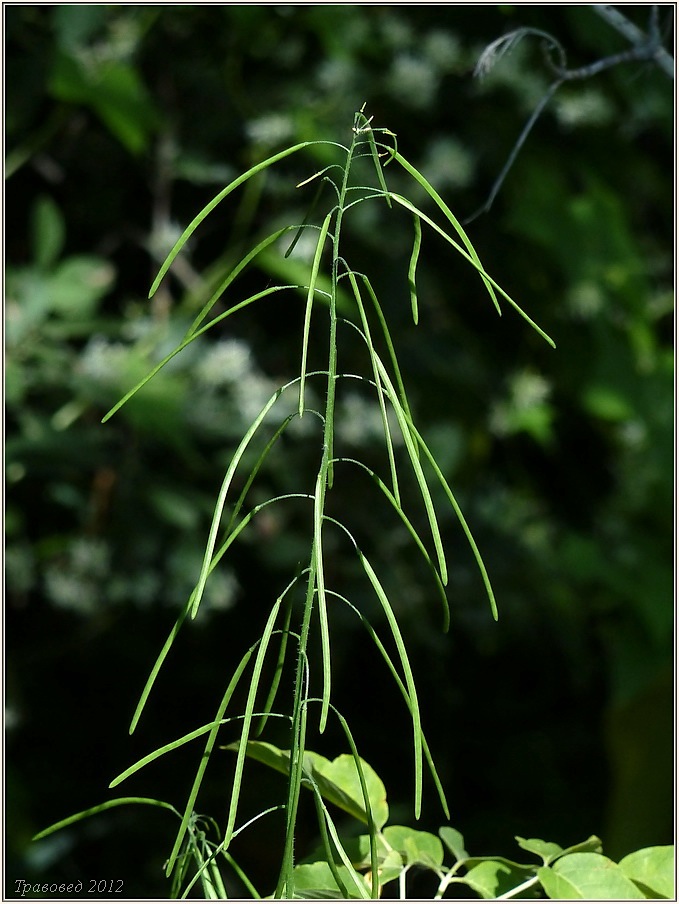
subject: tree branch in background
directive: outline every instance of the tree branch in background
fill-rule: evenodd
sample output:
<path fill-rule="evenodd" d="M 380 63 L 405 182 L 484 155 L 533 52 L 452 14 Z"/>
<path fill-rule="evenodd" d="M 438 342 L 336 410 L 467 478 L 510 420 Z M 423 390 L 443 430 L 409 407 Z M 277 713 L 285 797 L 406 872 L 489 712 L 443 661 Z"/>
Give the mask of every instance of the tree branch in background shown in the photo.
<path fill-rule="evenodd" d="M 485 203 L 464 222 L 467 224 L 482 214 L 488 212 L 529 134 L 541 114 L 563 82 L 590 78 L 611 67 L 628 62 L 654 62 L 669 78 L 674 79 L 674 60 L 663 46 L 659 25 L 659 9 L 656 4 L 651 8 L 647 33 L 641 30 L 614 7 L 609 5 L 594 5 L 590 8 L 629 40 L 634 45 L 629 50 L 602 58 L 588 65 L 573 69 L 567 67 L 565 50 L 556 38 L 541 30 L 528 27 L 520 28 L 497 39 L 487 46 L 478 61 L 474 71 L 475 76 L 484 77 L 499 59 L 514 48 L 526 36 L 540 37 L 547 65 L 556 77 L 535 108 L 513 148 Z M 557 61 L 552 57 L 554 51 L 558 57 Z"/>
<path fill-rule="evenodd" d="M 672 57 L 662 45 L 658 20 L 659 16 L 659 9 L 657 5 L 652 6 L 648 33 L 645 33 L 629 20 L 618 10 L 613 5 L 592 5 L 591 9 L 633 44 L 633 51 L 646 48 L 648 55 L 641 57 L 635 55 L 634 59 L 649 59 L 654 61 L 669 78 L 674 79 L 674 61 Z"/>

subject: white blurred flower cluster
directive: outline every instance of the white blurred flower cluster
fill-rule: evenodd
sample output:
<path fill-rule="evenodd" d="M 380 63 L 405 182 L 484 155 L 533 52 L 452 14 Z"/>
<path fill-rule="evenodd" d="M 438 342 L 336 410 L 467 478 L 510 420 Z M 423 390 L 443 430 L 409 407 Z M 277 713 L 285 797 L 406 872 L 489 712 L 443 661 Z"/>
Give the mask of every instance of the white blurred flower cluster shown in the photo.
<path fill-rule="evenodd" d="M 474 160 L 471 153 L 458 141 L 452 138 L 443 137 L 432 140 L 428 147 L 427 153 L 421 166 L 421 170 L 430 182 L 440 188 L 458 189 L 469 185 L 474 175 Z"/>
<path fill-rule="evenodd" d="M 378 401 L 373 398 L 368 399 L 354 391 L 348 393 L 340 399 L 336 412 L 336 432 L 340 440 L 354 446 L 361 446 L 384 440 L 384 429 L 381 410 Z M 387 405 L 387 418 L 394 446 L 403 444 L 403 438 L 395 416 L 389 405 Z"/>
<path fill-rule="evenodd" d="M 441 29 L 435 29 L 426 34 L 423 45 L 425 56 L 429 59 L 433 66 L 442 72 L 455 70 L 458 66 L 465 64 L 461 41 L 457 36 Z"/>
<path fill-rule="evenodd" d="M 117 385 L 129 354 L 128 347 L 122 343 L 112 342 L 102 337 L 93 337 L 87 344 L 80 357 L 78 365 L 79 373 L 87 379 L 99 384 L 108 385 Z"/>
<path fill-rule="evenodd" d="M 520 432 L 527 432 L 540 442 L 546 442 L 551 438 L 552 407 L 549 401 L 551 393 L 551 384 L 541 375 L 529 369 L 513 374 L 509 381 L 508 391 L 504 397 L 495 403 L 491 410 L 489 424 L 491 431 L 498 436 L 505 436 Z"/>
<path fill-rule="evenodd" d="M 251 351 L 246 343 L 238 339 L 226 339 L 216 343 L 201 357 L 195 368 L 195 376 L 198 382 L 206 386 L 217 387 L 240 381 L 250 373 L 253 367 Z"/>
<path fill-rule="evenodd" d="M 233 436 L 242 435 L 258 415 L 279 386 L 278 382 L 263 374 L 257 365 L 249 345 L 243 339 L 229 338 L 215 342 L 195 364 L 194 370 L 196 381 L 189 398 L 188 419 L 191 424 L 214 435 Z M 294 407 L 294 393 L 290 392 L 283 395 L 266 417 L 266 421 L 279 423 Z"/>
<path fill-rule="evenodd" d="M 294 124 L 291 117 L 282 113 L 269 113 L 249 121 L 246 126 L 246 132 L 249 139 L 252 143 L 268 148 L 291 140 L 294 134 Z"/>
<path fill-rule="evenodd" d="M 398 101 L 415 109 L 426 109 L 432 105 L 439 85 L 438 73 L 428 60 L 423 57 L 408 52 L 400 54 L 393 60 L 388 76 L 387 85 L 390 92 Z"/>
<path fill-rule="evenodd" d="M 104 598 L 102 590 L 103 582 L 109 572 L 109 549 L 104 541 L 91 538 L 80 538 L 73 542 L 64 555 L 51 562 L 45 569 L 45 584 L 47 593 L 52 602 L 58 607 L 76 612 L 82 615 L 90 615 L 101 609 Z"/>
<path fill-rule="evenodd" d="M 355 69 L 351 59 L 345 59 L 334 58 L 325 60 L 320 64 L 317 76 L 318 84 L 324 91 L 329 92 L 345 93 L 353 90 L 355 78 Z"/>
<path fill-rule="evenodd" d="M 566 303 L 570 311 L 578 320 L 590 320 L 601 311 L 605 303 L 605 297 L 600 285 L 591 280 L 582 280 L 572 285 L 567 294 Z"/>
<path fill-rule="evenodd" d="M 587 90 L 581 88 L 571 95 L 564 94 L 556 98 L 555 112 L 560 123 L 567 128 L 590 126 L 604 127 L 612 120 L 614 113 L 612 105 L 602 93 L 593 89 Z"/>

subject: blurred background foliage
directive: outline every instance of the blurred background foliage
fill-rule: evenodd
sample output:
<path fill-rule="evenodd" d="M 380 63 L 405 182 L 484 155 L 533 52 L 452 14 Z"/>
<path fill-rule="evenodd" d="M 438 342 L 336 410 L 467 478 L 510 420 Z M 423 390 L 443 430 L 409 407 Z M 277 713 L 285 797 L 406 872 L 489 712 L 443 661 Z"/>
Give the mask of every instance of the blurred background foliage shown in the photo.
<path fill-rule="evenodd" d="M 308 553 L 308 513 L 292 504 L 267 508 L 209 584 L 201 613 L 174 650 L 137 734 L 129 739 L 126 727 L 149 668 L 197 576 L 216 491 L 236 441 L 271 390 L 297 370 L 302 305 L 266 300 L 194 343 L 111 421 L 101 426 L 103 413 L 176 344 L 220 277 L 254 237 L 304 217 L 314 189 L 293 186 L 326 163 L 327 148 L 290 159 L 217 208 L 150 303 L 145 295 L 161 260 L 196 212 L 232 177 L 281 147 L 310 138 L 348 141 L 354 111 L 365 101 L 375 124 L 397 132 L 400 151 L 433 182 L 461 220 L 483 204 L 526 120 L 551 81 L 538 48 L 525 41 L 480 81 L 471 74 L 483 47 L 509 29 L 526 24 L 555 34 L 577 66 L 624 49 L 622 38 L 585 6 L 156 6 L 6 6 L 6 531 L 7 879 L 54 882 L 123 877 L 126 897 L 165 896 L 162 864 L 175 828 L 165 815 L 120 809 L 32 846 L 30 836 L 53 821 L 106 799 L 109 780 L 140 755 L 211 719 L 236 658 L 257 638 L 269 605 Z M 454 487 L 486 560 L 499 601 L 500 622 L 493 623 L 471 555 L 453 517 L 443 516 L 451 567 L 452 631 L 443 636 L 432 582 L 389 512 L 367 500 L 363 476 L 340 468 L 333 504 L 375 560 L 402 619 L 426 709 L 425 724 L 457 826 L 472 852 L 512 855 L 514 835 L 545 837 L 566 845 L 597 832 L 610 856 L 673 840 L 673 89 L 667 77 L 652 65 L 633 63 L 563 87 L 537 123 L 491 210 L 468 227 L 487 268 L 558 343 L 554 352 L 509 310 L 498 320 L 474 272 L 431 235 L 426 234 L 419 269 L 421 323 L 411 326 L 406 275 L 412 240 L 410 219 L 379 204 L 358 207 L 346 233 L 345 256 L 370 273 L 385 305 L 420 425 Z M 355 624 L 338 611 L 334 619 L 336 702 L 349 718 L 363 754 L 386 780 L 394 822 L 412 822 L 411 758 L 403 703 Z M 251 495 L 254 503 L 284 491 L 308 491 L 319 439 L 306 418 L 268 460 Z M 376 412 L 367 395 L 348 380 L 338 399 L 343 448 L 384 471 Z M 183 807 L 195 764 L 195 747 L 129 781 L 128 793 L 162 797 Z M 262 822 L 237 848 L 243 865 L 268 892 L 279 855 L 275 821 Z M 339 544 L 330 551 L 334 586 L 380 621 L 349 550 Z M 212 765 L 201 809 L 222 820 L 231 761 L 224 752 L 221 772 Z M 280 794 L 283 786 L 252 765 L 252 813 Z M 244 293 L 280 276 L 269 254 L 242 279 Z M 344 333 L 340 366 L 349 372 L 366 364 Z M 391 188 L 425 203 L 395 166 L 386 170 Z M 444 821 L 431 787 L 421 826 L 435 829 Z M 346 746 L 332 729 L 313 745 L 332 758 Z M 299 855 L 315 843 L 313 820 L 299 835 Z M 644 28 L 649 8 L 626 6 L 624 14 Z M 671 32 L 673 7 L 662 7 L 662 26 Z M 309 258 L 303 241 L 290 267 Z"/>

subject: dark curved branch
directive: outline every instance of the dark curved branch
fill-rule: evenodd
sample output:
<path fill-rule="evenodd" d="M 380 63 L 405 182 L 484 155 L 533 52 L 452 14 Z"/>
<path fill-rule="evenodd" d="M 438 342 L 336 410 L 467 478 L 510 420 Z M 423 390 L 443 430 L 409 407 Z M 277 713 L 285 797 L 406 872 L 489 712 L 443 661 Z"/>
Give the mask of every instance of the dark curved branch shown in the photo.
<path fill-rule="evenodd" d="M 497 178 L 485 203 L 469 217 L 463 221 L 465 226 L 482 214 L 488 212 L 506 177 L 535 123 L 550 100 L 562 83 L 562 79 L 558 79 L 552 83 L 535 108 L 513 148 L 500 174 Z"/>
<path fill-rule="evenodd" d="M 630 53 L 636 54 L 631 58 L 637 60 L 641 59 L 654 61 L 669 78 L 674 79 L 674 61 L 672 57 L 662 45 L 660 31 L 658 23 L 659 10 L 657 5 L 652 6 L 648 33 L 644 32 L 612 5 L 592 5 L 591 9 L 634 45 Z"/>
<path fill-rule="evenodd" d="M 644 32 L 611 5 L 593 5 L 592 9 L 635 45 L 627 51 L 605 57 L 587 65 L 573 69 L 567 68 L 565 51 L 559 41 L 550 34 L 536 28 L 522 27 L 497 39 L 486 47 L 478 61 L 474 71 L 474 76 L 481 77 L 488 73 L 499 59 L 514 48 L 523 37 L 530 36 L 541 38 L 546 62 L 555 78 L 535 108 L 515 144 L 485 203 L 473 214 L 464 221 L 465 225 L 489 210 L 536 121 L 563 82 L 590 78 L 614 66 L 628 62 L 651 61 L 656 63 L 670 78 L 674 79 L 674 60 L 662 45 L 662 39 L 659 26 L 659 10 L 657 4 L 651 8 L 648 32 Z M 558 58 L 555 62 L 551 55 L 555 50 Z"/>

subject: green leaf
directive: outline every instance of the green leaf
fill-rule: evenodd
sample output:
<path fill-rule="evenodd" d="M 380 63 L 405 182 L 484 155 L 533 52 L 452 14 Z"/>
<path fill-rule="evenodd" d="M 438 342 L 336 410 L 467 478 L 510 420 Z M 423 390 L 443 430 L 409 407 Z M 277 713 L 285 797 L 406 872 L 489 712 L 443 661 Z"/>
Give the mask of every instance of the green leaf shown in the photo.
<path fill-rule="evenodd" d="M 320 769 L 323 781 L 319 786 L 324 797 L 332 801 L 327 792 L 335 793 L 335 789 L 348 797 L 358 805 L 361 820 L 367 822 L 367 815 L 356 764 L 352 756 L 347 753 L 336 757 L 332 762 L 320 763 Z M 361 760 L 376 828 L 380 829 L 386 822 L 388 818 L 388 807 L 386 799 L 386 790 L 380 778 L 368 764 Z M 333 801 L 341 806 L 340 801 Z M 324 792 L 324 785 L 328 787 Z"/>
<path fill-rule="evenodd" d="M 93 106 L 110 130 L 131 153 L 139 153 L 146 149 L 152 131 L 157 125 L 159 118 L 145 87 L 136 71 L 130 66 L 120 61 L 110 61 L 102 69 L 96 82 Z"/>
<path fill-rule="evenodd" d="M 395 850 L 392 850 L 387 852 L 383 859 L 381 857 L 378 869 L 379 884 L 383 885 L 398 878 L 403 871 L 404 866 L 402 858 L 399 852 Z M 369 835 L 364 837 L 369 841 Z"/>
<path fill-rule="evenodd" d="M 578 899 L 582 897 L 578 892 L 576 885 L 564 876 L 562 876 L 548 867 L 541 867 L 537 870 L 537 874 L 547 898 L 565 900 L 574 899 Z"/>
<path fill-rule="evenodd" d="M 344 895 L 340 889 L 327 862 L 322 861 L 310 864 L 301 864 L 295 867 L 293 874 L 294 890 L 291 897 L 301 899 L 343 899 Z M 358 893 L 351 895 L 354 879 L 345 866 L 338 866 L 337 869 L 346 885 L 351 897 L 360 898 Z M 366 892 L 369 893 L 369 888 L 366 882 Z"/>
<path fill-rule="evenodd" d="M 399 625 L 388 598 L 374 570 L 360 549 L 356 546 L 359 559 L 381 605 L 388 622 L 396 645 L 403 670 L 407 688 L 408 706 L 411 714 L 413 729 L 414 767 L 415 790 L 414 801 L 415 817 L 419 820 L 421 812 L 422 788 L 422 768 L 423 738 L 420 711 L 416 688 L 408 656 L 405 647 Z"/>
<path fill-rule="evenodd" d="M 532 863 L 530 864 L 520 863 L 501 856 L 472 856 L 465 859 L 465 866 L 469 869 L 483 863 L 490 862 L 499 863 L 513 869 L 515 868 L 525 872 L 530 872 L 536 870 L 536 864 Z"/>
<path fill-rule="evenodd" d="M 193 497 L 165 486 L 156 486 L 149 489 L 148 496 L 154 508 L 164 521 L 178 528 L 188 531 L 197 529 L 199 525 L 201 512 Z"/>
<path fill-rule="evenodd" d="M 319 273 L 320 264 L 333 213 L 332 210 L 326 217 L 320 231 L 308 281 L 308 290 L 303 333 L 301 371 L 299 395 L 299 417 L 303 417 L 304 405 L 304 392 L 306 376 L 306 367 L 311 317 L 316 290 L 316 284 Z"/>
<path fill-rule="evenodd" d="M 587 840 L 568 847 L 562 851 L 561 856 L 568 854 L 584 852 L 602 853 L 602 841 L 596 836 L 592 835 Z"/>
<path fill-rule="evenodd" d="M 404 863 L 399 851 L 389 848 L 383 835 L 377 834 L 377 856 L 379 883 L 383 885 L 399 876 L 403 869 Z M 362 835 L 354 838 L 342 839 L 343 846 L 354 867 L 359 870 L 367 870 L 371 868 L 370 835 Z M 319 859 L 315 857 L 308 859 Z"/>
<path fill-rule="evenodd" d="M 18 362 L 6 358 L 5 365 L 5 398 L 7 406 L 19 406 L 25 397 L 28 386 L 28 375 L 27 368 Z"/>
<path fill-rule="evenodd" d="M 176 837 L 174 846 L 165 867 L 168 878 L 173 869 L 194 811 L 194 807 L 207 765 L 215 745 L 218 732 L 227 707 L 254 650 L 258 644 L 254 644 L 244 655 L 232 676 L 220 703 L 198 767 L 184 812 L 180 828 Z M 239 768 L 242 764 L 237 763 L 232 789 L 231 807 L 238 796 L 240 777 Z M 148 684 L 144 694 L 151 692 Z"/>
<path fill-rule="evenodd" d="M 376 890 L 399 877 L 404 870 L 404 863 L 400 853 L 396 850 L 388 848 L 383 837 L 378 834 L 377 839 L 378 854 L 377 859 L 377 881 Z M 342 845 L 351 862 L 354 870 L 366 871 L 365 878 L 366 884 L 372 881 L 372 870 L 369 835 L 363 835 L 358 837 L 341 839 Z M 326 855 L 323 849 L 319 846 L 307 860 L 313 862 Z M 333 859 L 340 865 L 339 855 L 335 854 Z M 353 891 L 357 892 L 354 884 Z"/>
<path fill-rule="evenodd" d="M 159 122 L 159 116 L 149 94 L 135 69 L 127 63 L 119 60 L 103 60 L 94 65 L 85 65 L 77 58 L 61 51 L 56 58 L 50 79 L 50 92 L 59 100 L 91 107 L 120 142 L 132 153 L 139 153 L 147 147 L 150 135 Z"/>
<path fill-rule="evenodd" d="M 556 347 L 554 342 L 499 285 L 496 281 L 491 278 L 483 268 L 475 253 L 468 253 L 452 238 L 432 220 L 407 199 L 390 191 L 390 196 L 402 206 L 418 216 L 421 220 L 429 225 L 448 242 L 470 263 L 478 270 L 499 312 L 499 305 L 493 289 L 496 289 L 509 303 L 552 347 Z"/>
<path fill-rule="evenodd" d="M 619 899 L 644 899 L 644 895 L 639 889 L 612 860 L 600 854 L 583 852 L 570 854 L 559 858 L 553 866 L 538 868 L 538 876 L 546 893 L 550 898 L 602 900 Z"/>
<path fill-rule="evenodd" d="M 675 849 L 673 845 L 646 848 L 633 852 L 622 859 L 618 864 L 624 875 L 640 887 L 647 897 L 659 897 L 671 899 L 675 898 Z"/>
<path fill-rule="evenodd" d="M 153 282 L 149 294 L 149 298 L 153 296 L 172 263 L 181 249 L 195 230 L 220 202 L 238 187 L 249 179 L 280 160 L 308 146 L 313 142 L 304 142 L 286 149 L 255 165 L 230 183 L 215 196 L 194 218 L 181 235 L 166 258 Z"/>
<path fill-rule="evenodd" d="M 64 4 L 54 6 L 54 13 L 52 21 L 57 45 L 62 49 L 68 52 L 77 51 L 79 47 L 85 46 L 102 27 L 106 25 L 110 14 L 110 7 L 86 4 Z"/>
<path fill-rule="evenodd" d="M 430 833 L 403 826 L 389 826 L 383 830 L 383 836 L 391 847 L 398 851 L 408 866 L 419 865 L 435 869 L 440 868 L 443 862 L 443 846 L 439 838 Z"/>
<path fill-rule="evenodd" d="M 408 279 L 409 283 L 412 313 L 414 324 L 417 325 L 418 321 L 418 305 L 416 281 L 416 270 L 421 246 L 422 236 L 421 223 L 419 217 L 413 214 L 414 226 L 414 242 L 409 267 Z"/>
<path fill-rule="evenodd" d="M 473 245 L 459 222 L 437 192 L 424 176 L 403 157 L 398 151 L 394 150 L 392 155 L 400 164 L 426 191 L 445 215 L 461 239 L 467 250 L 469 257 L 479 270 L 488 291 L 499 313 L 500 309 L 491 282 L 483 271 L 482 265 Z"/>
<path fill-rule="evenodd" d="M 47 196 L 42 196 L 37 201 L 33 210 L 32 238 L 33 242 L 33 260 L 40 269 L 45 270 L 55 263 L 63 248 L 65 236 L 65 227 L 63 217 L 58 207 L 52 198 Z"/>
<path fill-rule="evenodd" d="M 520 867 L 502 858 L 490 858 L 482 860 L 472 867 L 464 877 L 464 881 L 484 899 L 491 899 L 507 893 L 535 874 L 533 868 Z"/>
<path fill-rule="evenodd" d="M 342 845 L 354 867 L 360 870 L 370 869 L 371 863 L 370 835 L 363 834 L 358 836 L 346 837 L 341 838 Z M 376 835 L 377 849 L 377 859 L 380 864 L 385 861 L 394 862 L 393 854 L 397 854 L 398 860 L 402 868 L 402 861 L 398 852 L 392 850 L 380 832 Z M 320 860 L 327 855 L 323 845 L 317 845 L 308 856 L 304 858 L 304 862 L 312 863 Z M 341 862 L 338 854 L 335 854 L 335 862 Z"/>
<path fill-rule="evenodd" d="M 287 258 L 271 248 L 267 248 L 258 255 L 256 265 L 279 281 L 298 287 L 298 291 L 306 300 L 308 293 L 308 284 L 310 272 L 310 266 L 308 261 L 292 256 Z M 348 315 L 353 312 L 354 306 L 350 297 L 343 289 L 340 283 L 335 288 L 335 300 L 338 314 Z M 316 279 L 316 283 L 319 299 L 322 303 L 327 304 L 333 287 L 331 278 L 326 274 L 319 272 Z"/>
<path fill-rule="evenodd" d="M 545 866 L 562 854 L 563 850 L 558 844 L 537 839 L 526 839 L 516 836 L 516 840 L 520 848 L 535 854 L 543 859 Z"/>
<path fill-rule="evenodd" d="M 36 267 L 16 269 L 7 267 L 5 293 L 6 299 L 6 340 L 9 346 L 18 345 L 32 333 L 43 326 L 50 313 L 51 298 L 50 289 L 50 276 L 41 273 Z"/>
<path fill-rule="evenodd" d="M 129 797 L 114 799 L 75 814 L 60 821 L 41 831 L 34 836 L 32 840 L 37 841 L 57 831 L 83 819 L 93 816 L 112 808 L 124 805 L 135 804 L 141 804 L 154 806 L 170 810 L 178 816 L 177 812 L 173 806 L 166 802 L 155 799 L 135 797 Z"/>
<path fill-rule="evenodd" d="M 448 826 L 444 826 L 439 829 L 439 835 L 448 849 L 453 855 L 456 861 L 465 860 L 469 856 L 464 846 L 464 839 L 461 833 L 457 830 Z"/>
<path fill-rule="evenodd" d="M 367 824 L 368 820 L 357 768 L 352 756 L 344 753 L 331 761 L 317 753 L 306 751 L 304 757 L 304 771 L 316 784 L 323 798 L 339 807 L 362 822 Z M 369 764 L 360 759 L 367 787 L 375 825 L 379 830 L 388 820 L 388 808 L 384 784 Z M 248 741 L 246 755 L 288 776 L 290 768 L 290 754 L 288 750 L 282 750 L 269 743 L 256 741 Z M 238 741 L 224 748 L 237 751 L 239 747 Z"/>
<path fill-rule="evenodd" d="M 628 420 L 634 416 L 634 411 L 625 395 L 615 388 L 603 385 L 592 385 L 587 388 L 583 398 L 583 407 L 596 417 L 611 422 L 622 422 Z"/>
<path fill-rule="evenodd" d="M 89 317 L 94 311 L 97 303 L 112 286 L 115 275 L 114 267 L 106 260 L 91 256 L 82 255 L 71 257 L 59 264 L 50 282 L 51 304 L 53 310 L 63 317 L 69 319 L 79 319 Z"/>

